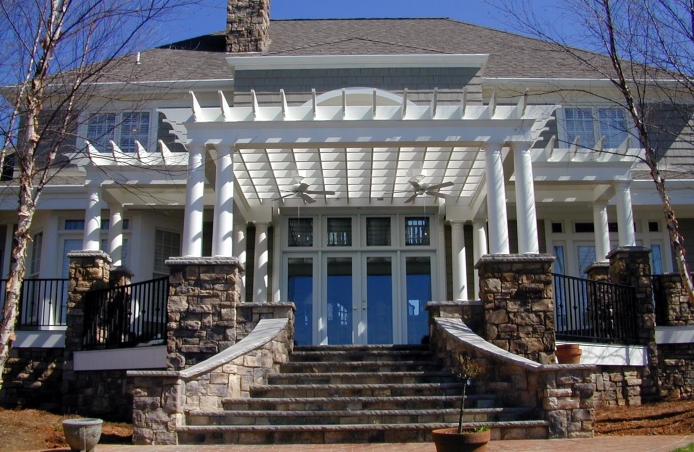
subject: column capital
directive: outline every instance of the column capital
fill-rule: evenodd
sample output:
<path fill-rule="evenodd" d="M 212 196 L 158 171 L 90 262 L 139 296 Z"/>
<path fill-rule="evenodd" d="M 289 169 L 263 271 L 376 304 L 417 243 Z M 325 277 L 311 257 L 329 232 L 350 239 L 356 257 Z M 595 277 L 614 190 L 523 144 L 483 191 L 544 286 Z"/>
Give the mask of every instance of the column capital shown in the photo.
<path fill-rule="evenodd" d="M 629 189 L 632 182 L 631 180 L 621 180 L 615 182 L 614 185 L 616 189 L 627 190 Z"/>
<path fill-rule="evenodd" d="M 508 143 L 510 148 L 515 152 L 528 152 L 533 144 L 533 142 L 517 141 L 513 141 Z"/>

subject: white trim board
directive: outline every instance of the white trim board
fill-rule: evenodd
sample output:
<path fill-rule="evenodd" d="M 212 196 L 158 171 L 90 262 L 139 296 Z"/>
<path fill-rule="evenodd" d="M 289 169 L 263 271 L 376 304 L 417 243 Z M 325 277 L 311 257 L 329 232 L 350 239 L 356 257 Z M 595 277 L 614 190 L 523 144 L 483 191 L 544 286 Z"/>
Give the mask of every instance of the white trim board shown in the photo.
<path fill-rule="evenodd" d="M 74 370 L 79 371 L 102 370 L 126 370 L 149 369 L 162 369 L 166 368 L 166 346 L 148 346 L 123 349 L 84 351 L 74 353 Z"/>
<path fill-rule="evenodd" d="M 16 331 L 16 338 L 12 344 L 12 348 L 64 348 L 65 344 L 65 329 L 61 330 L 50 330 L 28 331 Z"/>
<path fill-rule="evenodd" d="M 581 364 L 609 365 L 626 366 L 644 366 L 648 365 L 647 347 L 635 345 L 615 345 L 588 343 L 580 343 L 580 347 L 583 352 L 581 356 Z M 558 345 L 563 342 L 557 342 Z"/>
<path fill-rule="evenodd" d="M 656 336 L 656 344 L 677 344 L 694 343 L 694 326 L 673 326 L 667 327 L 661 326 L 656 328 L 655 334 Z"/>

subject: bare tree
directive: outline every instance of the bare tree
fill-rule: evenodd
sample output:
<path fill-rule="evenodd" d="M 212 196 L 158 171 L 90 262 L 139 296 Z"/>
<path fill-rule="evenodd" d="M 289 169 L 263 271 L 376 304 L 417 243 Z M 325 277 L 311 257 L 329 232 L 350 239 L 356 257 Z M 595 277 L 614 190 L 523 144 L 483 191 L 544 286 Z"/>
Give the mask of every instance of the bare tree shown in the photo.
<path fill-rule="evenodd" d="M 178 0 L 0 0 L 0 81 L 4 86 L 0 103 L 0 135 L 3 141 L 0 153 L 0 168 L 8 153 L 12 154 L 18 172 L 12 184 L 17 190 L 17 224 L 11 255 L 11 262 L 6 289 L 6 298 L 0 330 L 0 381 L 15 330 L 21 286 L 25 276 L 31 224 L 43 189 L 65 163 L 59 158 L 66 143 L 73 141 L 76 130 L 75 121 L 80 109 L 89 102 L 99 81 L 107 74 L 119 73 L 122 81 L 127 82 L 127 74 L 122 70 L 123 56 L 147 41 L 147 34 L 158 21 L 163 21 L 182 6 L 194 2 Z"/>
<path fill-rule="evenodd" d="M 579 64 L 590 68 L 603 78 L 609 80 L 618 94 L 617 98 L 603 98 L 626 109 L 635 127 L 635 137 L 645 152 L 643 160 L 659 195 L 678 271 L 689 295 L 690 301 L 694 303 L 694 287 L 685 256 L 684 242 L 659 163 L 667 150 L 664 144 L 678 140 L 691 146 L 692 122 L 694 99 L 694 0 L 563 0 L 557 3 L 557 13 L 563 17 L 562 22 L 571 24 L 574 28 L 568 32 L 559 31 L 552 22 L 534 10 L 531 0 L 502 0 L 502 8 L 521 30 L 551 43 L 560 51 L 570 56 Z M 681 129 L 673 129 L 663 122 L 663 111 L 677 118 Z M 600 57 L 584 50 L 596 52 Z"/>

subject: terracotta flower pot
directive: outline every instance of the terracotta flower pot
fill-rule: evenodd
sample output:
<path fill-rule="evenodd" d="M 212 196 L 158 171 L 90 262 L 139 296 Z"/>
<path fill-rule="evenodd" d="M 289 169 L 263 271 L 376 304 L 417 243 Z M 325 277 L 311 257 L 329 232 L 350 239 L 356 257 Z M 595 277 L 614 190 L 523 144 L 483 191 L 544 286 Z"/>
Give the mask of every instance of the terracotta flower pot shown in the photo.
<path fill-rule="evenodd" d="M 64 435 L 66 440 L 72 451 L 89 452 L 94 450 L 100 439 L 102 428 L 103 420 L 90 418 L 82 418 L 78 419 L 71 419 L 62 421 Z"/>
<path fill-rule="evenodd" d="M 556 346 L 555 356 L 556 355 L 559 364 L 579 364 L 582 353 L 582 351 L 579 346 L 579 344 L 560 344 Z"/>
<path fill-rule="evenodd" d="M 444 429 L 432 430 L 432 437 L 436 447 L 437 452 L 485 452 L 487 449 L 487 444 L 491 438 L 491 431 L 487 430 L 483 432 L 473 433 L 469 432 L 459 433 L 457 428 L 448 428 Z"/>

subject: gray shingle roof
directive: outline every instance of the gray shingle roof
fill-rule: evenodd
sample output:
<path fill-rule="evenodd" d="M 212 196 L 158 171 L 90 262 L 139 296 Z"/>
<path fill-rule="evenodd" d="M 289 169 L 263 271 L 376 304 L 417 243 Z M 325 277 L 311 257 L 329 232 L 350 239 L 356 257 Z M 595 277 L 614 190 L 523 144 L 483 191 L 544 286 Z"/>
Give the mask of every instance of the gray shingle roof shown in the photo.
<path fill-rule="evenodd" d="M 515 34 L 448 19 L 335 19 L 331 20 L 283 20 L 271 21 L 270 30 L 271 44 L 264 54 L 282 56 L 336 55 L 446 54 L 490 54 L 486 75 L 492 77 L 535 78 L 603 78 L 589 67 L 580 65 L 572 57 L 558 50 L 549 43 Z M 170 50 L 158 49 L 164 53 L 151 54 L 152 58 L 164 58 L 170 62 L 182 59 L 181 52 L 196 49 L 212 62 L 214 51 L 224 55 L 224 37 L 222 32 L 172 44 L 164 47 L 180 49 L 170 57 L 166 53 Z M 183 65 L 177 63 L 176 73 L 183 78 L 188 69 L 199 68 L 198 59 L 203 59 L 203 55 L 192 57 L 191 63 Z M 609 60 L 601 55 L 583 52 L 587 59 L 609 68 Z M 212 78 L 209 73 L 202 73 L 197 69 L 197 76 L 201 78 Z M 189 74 L 188 78 L 195 78 L 195 74 Z M 143 58 L 151 56 L 143 52 Z"/>

